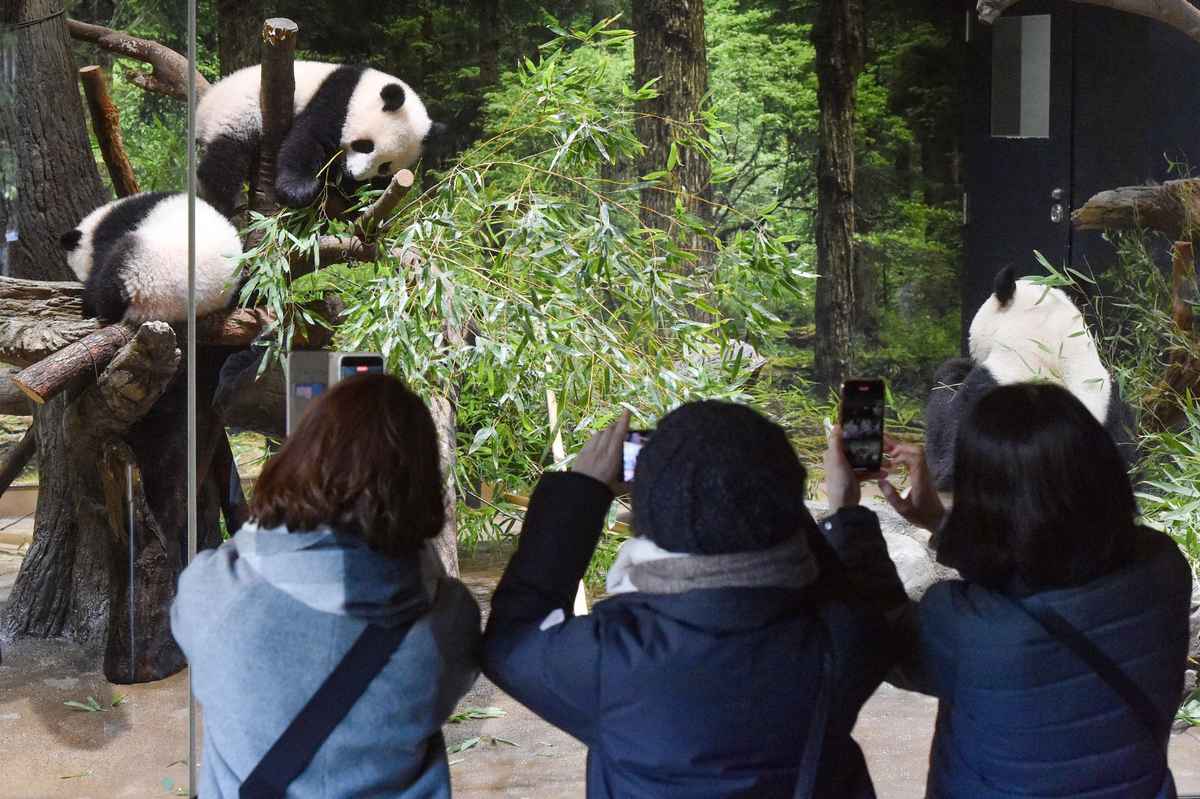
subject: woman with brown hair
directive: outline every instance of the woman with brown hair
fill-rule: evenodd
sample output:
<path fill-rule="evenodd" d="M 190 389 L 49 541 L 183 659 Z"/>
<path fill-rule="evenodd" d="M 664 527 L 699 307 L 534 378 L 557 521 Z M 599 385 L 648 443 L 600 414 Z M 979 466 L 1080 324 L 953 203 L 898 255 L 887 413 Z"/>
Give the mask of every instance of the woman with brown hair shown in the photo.
<path fill-rule="evenodd" d="M 446 576 L 429 543 L 444 524 L 444 504 L 436 432 L 426 404 L 395 377 L 372 375 L 347 379 L 317 401 L 256 483 L 248 524 L 217 549 L 199 553 L 182 575 L 172 614 L 172 631 L 189 660 L 194 691 L 204 710 L 204 745 L 199 795 L 209 799 L 242 796 L 316 797 L 353 796 L 449 797 L 449 778 L 441 726 L 478 675 L 479 609 L 463 584 Z"/>

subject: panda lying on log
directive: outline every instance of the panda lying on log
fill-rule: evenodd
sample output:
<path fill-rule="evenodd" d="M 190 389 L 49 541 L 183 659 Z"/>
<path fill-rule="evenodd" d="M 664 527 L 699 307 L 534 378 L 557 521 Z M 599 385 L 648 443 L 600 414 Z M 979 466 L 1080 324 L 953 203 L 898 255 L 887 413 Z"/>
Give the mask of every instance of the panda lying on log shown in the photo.
<path fill-rule="evenodd" d="M 298 208 L 311 206 L 325 184 L 323 170 L 340 152 L 335 182 L 345 189 L 384 178 L 417 162 L 425 145 L 440 136 L 445 126 L 431 121 L 420 97 L 399 79 L 375 69 L 296 60 L 295 65 L 295 118 L 278 152 L 274 195 L 283 206 Z M 197 108 L 197 137 L 205 151 L 197 169 L 201 195 L 228 218 L 235 212 L 242 188 L 254 164 L 262 131 L 260 104 L 261 67 L 252 65 L 222 79 L 204 94 Z"/>
<path fill-rule="evenodd" d="M 1132 414 L 1102 362 L 1082 314 L 1063 291 L 1038 285 L 1026 279 L 1016 280 L 1011 266 L 997 274 L 993 294 L 976 313 L 969 330 L 969 358 L 950 359 L 939 368 L 926 407 L 926 450 L 928 463 L 938 490 L 953 489 L 953 461 L 958 422 L 972 402 L 997 385 L 1043 380 L 1059 383 L 1073 393 L 1113 436 L 1127 464 L 1132 464 L 1135 456 Z"/>
<path fill-rule="evenodd" d="M 88 214 L 77 227 L 60 237 L 70 266 L 84 286 L 82 316 L 112 323 L 124 320 L 135 323 L 158 320 L 176 324 L 187 319 L 188 297 L 188 228 L 187 195 L 162 192 L 146 192 L 109 202 Z M 196 199 L 196 249 L 195 276 L 197 317 L 232 307 L 240 281 L 241 242 L 233 225 L 210 205 Z"/>

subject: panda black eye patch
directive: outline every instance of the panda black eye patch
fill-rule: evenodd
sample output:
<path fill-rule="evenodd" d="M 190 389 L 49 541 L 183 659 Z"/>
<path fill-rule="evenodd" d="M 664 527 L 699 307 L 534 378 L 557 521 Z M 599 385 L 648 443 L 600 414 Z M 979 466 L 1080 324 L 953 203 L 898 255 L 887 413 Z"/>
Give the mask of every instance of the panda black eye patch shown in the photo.
<path fill-rule="evenodd" d="M 351 147 L 355 152 L 368 154 L 374 151 L 375 147 L 374 143 L 370 140 L 364 139 L 360 139 L 352 142 Z"/>

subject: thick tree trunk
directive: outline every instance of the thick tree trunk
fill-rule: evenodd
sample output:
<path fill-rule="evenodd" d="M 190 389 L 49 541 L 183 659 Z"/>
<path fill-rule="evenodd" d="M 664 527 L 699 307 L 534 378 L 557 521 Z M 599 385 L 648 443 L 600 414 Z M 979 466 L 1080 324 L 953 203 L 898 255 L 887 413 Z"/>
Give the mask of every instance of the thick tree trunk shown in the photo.
<path fill-rule="evenodd" d="M 641 104 L 635 124 L 638 136 L 645 149 L 638 165 L 640 174 L 666 170 L 673 142 L 702 132 L 697 128 L 702 100 L 708 89 L 703 0 L 633 0 L 632 24 L 636 33 L 634 53 L 634 82 L 638 87 L 658 77 L 658 96 Z M 711 184 L 709 163 L 701 154 L 676 145 L 680 162 L 664 185 L 645 187 L 641 193 L 641 221 L 644 227 L 663 230 L 683 248 L 696 254 L 700 265 L 708 263 L 712 256 L 711 246 L 702 238 L 675 229 L 673 221 L 676 194 L 681 193 L 687 210 L 702 220 L 710 219 Z"/>
<path fill-rule="evenodd" d="M 862 0 L 821 0 L 811 39 L 815 47 L 820 113 L 820 140 L 818 158 L 818 204 L 816 226 L 817 257 L 815 375 L 818 382 L 831 387 L 838 386 L 847 375 L 850 365 L 854 301 L 855 263 L 854 240 L 854 130 L 857 77 L 863 66 L 865 30 Z"/>
<path fill-rule="evenodd" d="M 221 76 L 226 76 L 239 69 L 260 63 L 261 24 L 265 14 L 264 3 L 260 0 L 216 0 L 216 8 L 218 35 L 218 53 Z"/>
<path fill-rule="evenodd" d="M 481 90 L 486 90 L 498 83 L 499 73 L 500 24 L 500 0 L 475 0 L 476 13 L 479 32 L 478 48 L 479 82 Z"/>
<path fill-rule="evenodd" d="M 90 150 L 65 21 L 62 0 L 5 0 L 0 6 L 0 26 L 21 26 L 0 35 L 0 67 L 9 78 L 0 84 L 0 228 L 0 275 L 38 279 L 61 280 L 74 278 L 58 241 L 61 234 L 73 228 L 86 214 L 107 200 Z"/>

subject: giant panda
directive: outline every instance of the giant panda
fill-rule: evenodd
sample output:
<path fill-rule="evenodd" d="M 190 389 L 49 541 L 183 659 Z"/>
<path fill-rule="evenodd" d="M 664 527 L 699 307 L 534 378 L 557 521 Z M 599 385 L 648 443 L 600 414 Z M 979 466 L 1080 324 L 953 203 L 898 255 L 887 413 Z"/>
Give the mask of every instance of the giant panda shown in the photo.
<path fill-rule="evenodd" d="M 926 455 L 935 483 L 940 490 L 952 490 L 954 449 L 959 420 L 971 404 L 994 386 L 1031 381 L 1052 381 L 1064 386 L 1078 398 L 1113 437 L 1128 465 L 1136 456 L 1132 440 L 1132 414 L 1103 363 L 1082 314 L 1063 291 L 1016 278 L 1010 266 L 996 276 L 993 293 L 974 316 L 969 329 L 969 358 L 958 358 L 945 362 L 936 374 L 926 409 Z"/>
<path fill-rule="evenodd" d="M 188 215 L 186 194 L 146 192 L 113 201 L 92 211 L 75 228 L 60 237 L 70 266 L 83 285 L 83 315 L 109 322 L 125 320 L 137 323 L 153 320 L 176 322 L 186 320 L 188 304 Z M 242 246 L 235 227 L 211 205 L 196 199 L 196 260 L 195 264 L 196 314 L 200 316 L 231 306 L 240 279 Z"/>
<path fill-rule="evenodd" d="M 445 126 L 432 122 L 420 97 L 405 82 L 376 69 L 306 61 L 295 61 L 294 121 L 281 145 L 277 158 L 275 191 L 277 200 L 286 207 L 306 207 L 316 199 L 324 184 L 323 168 L 342 152 L 332 176 L 336 182 L 357 185 L 387 176 L 418 161 L 426 140 L 438 137 Z M 261 66 L 251 66 L 232 73 L 207 90 L 197 108 L 197 138 L 205 150 L 197 171 L 202 195 L 226 216 L 231 216 L 254 161 L 262 130 L 260 106 Z"/>

